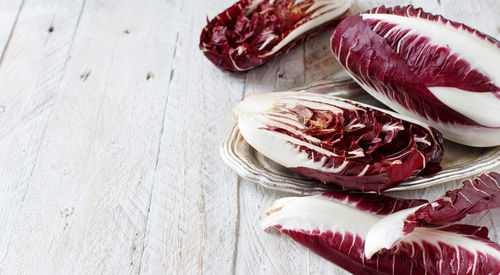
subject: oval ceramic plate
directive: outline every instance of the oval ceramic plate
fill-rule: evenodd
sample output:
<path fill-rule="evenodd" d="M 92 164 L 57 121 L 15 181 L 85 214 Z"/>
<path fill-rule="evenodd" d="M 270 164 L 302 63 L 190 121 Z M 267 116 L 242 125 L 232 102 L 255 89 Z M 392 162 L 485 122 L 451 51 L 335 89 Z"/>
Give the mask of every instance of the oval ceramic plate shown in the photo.
<path fill-rule="evenodd" d="M 305 195 L 320 192 L 339 190 L 336 185 L 326 185 L 293 172 L 267 158 L 258 152 L 245 141 L 239 130 L 235 120 L 228 130 L 220 150 L 221 156 L 224 162 L 242 177 L 251 181 L 257 182 L 265 187 L 282 191 L 296 193 Z M 500 147 L 480 148 L 468 147 L 444 140 L 444 156 L 442 164 L 442 171 L 430 177 L 418 177 L 407 180 L 388 191 L 402 191 L 419 189 L 446 182 L 474 175 L 490 169 L 500 164 Z M 295 90 L 305 92 L 313 92 L 334 95 L 388 109 L 379 103 L 350 80 L 334 82 L 324 83 Z"/>

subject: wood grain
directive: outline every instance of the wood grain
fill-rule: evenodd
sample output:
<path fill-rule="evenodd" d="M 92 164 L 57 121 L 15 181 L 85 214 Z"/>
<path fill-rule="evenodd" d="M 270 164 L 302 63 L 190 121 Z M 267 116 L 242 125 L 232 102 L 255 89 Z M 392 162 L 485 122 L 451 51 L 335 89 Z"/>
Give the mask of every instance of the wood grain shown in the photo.
<path fill-rule="evenodd" d="M 2 0 L 0 3 L 0 50 L 1 48 L 0 57 L 0 65 L 2 63 L 10 41 L 12 37 L 15 28 L 23 7 L 24 1 L 19 0 L 17 1 Z"/>
<path fill-rule="evenodd" d="M 18 210 L 3 265 L 4 272 L 12 274 L 20 272 L 35 273 L 111 273 L 115 274 L 135 272 L 139 270 L 154 172 L 166 99 L 165 89 L 170 73 L 169 63 L 173 55 L 172 50 L 164 50 L 162 46 L 169 26 L 160 11 L 170 8 L 170 4 L 160 1 L 122 5 L 120 1 L 90 1 L 68 4 L 64 1 L 55 1 L 51 6 L 26 3 L 14 34 L 37 38 L 37 33 L 43 31 L 42 39 L 31 41 L 24 37 L 17 48 L 13 40 L 9 51 L 17 54 L 6 60 L 1 69 L 10 69 L 11 74 L 25 72 L 31 65 L 38 69 L 22 79 L 47 76 L 33 83 L 18 78 L 14 83 L 28 87 L 16 87 L 16 91 L 29 94 L 10 93 L 18 110 L 22 110 L 23 102 L 32 99 L 26 106 L 35 106 L 34 110 L 9 118 L 18 124 L 29 123 L 33 129 L 16 126 L 20 132 L 8 131 L 16 138 L 27 136 L 42 144 L 24 144 L 18 151 L 23 158 L 22 150 L 26 149 L 29 157 L 35 156 L 36 162 L 28 167 L 33 170 L 22 171 L 10 178 L 27 177 L 26 183 L 19 182 L 17 192 L 23 195 L 18 205 L 11 207 Z M 30 14 L 42 14 L 46 24 L 32 24 L 37 18 Z M 47 36 L 68 33 L 52 42 Z M 64 66 L 64 72 L 52 67 L 59 62 Z M 147 79 L 148 72 L 153 72 L 156 77 Z M 50 105 L 52 112 L 42 111 Z M 53 32 L 46 31 L 52 24 L 54 28 Z M 10 68 L 22 65 L 16 72 Z M 42 52 L 33 51 L 41 45 Z M 51 85 L 56 79 L 60 85 Z M 47 11 L 56 10 L 55 15 Z"/>
<path fill-rule="evenodd" d="M 22 217 L 22 208 L 30 203 L 26 201 L 26 195 L 32 187 L 34 167 L 37 161 L 41 143 L 46 130 L 47 121 L 60 95 L 58 89 L 82 9 L 82 2 L 67 3 L 63 1 L 46 1 L 42 3 L 35 1 L 13 1 L 1 9 L 6 18 L 2 18 L 2 25 L 6 27 L 1 36 L 4 44 L 0 69 L 1 88 L 0 93 L 0 149 L 2 153 L 0 159 L 0 173 L 3 179 L 0 191 L 0 215 L 2 219 L 0 230 L 0 270 L 5 273 L 15 273 L 29 268 L 23 261 L 36 261 L 28 256 L 28 251 L 37 248 L 37 242 L 32 242 L 26 247 L 21 247 L 21 251 L 16 251 L 18 228 L 29 228 Z M 59 28 L 54 32 L 48 32 L 50 25 L 55 25 Z M 33 229 L 34 234 L 40 233 Z"/>
<path fill-rule="evenodd" d="M 206 22 L 207 11 L 213 17 L 222 7 L 230 5 L 231 1 L 206 2 L 182 2 L 176 24 L 178 28 L 177 45 L 169 87 L 161 146 L 155 177 L 141 272 L 152 274 L 197 274 L 232 273 L 235 253 L 238 212 L 237 176 L 224 165 L 218 155 L 218 149 L 227 126 L 231 120 L 231 107 L 241 100 L 244 75 L 223 74 L 203 57 L 198 47 L 200 33 Z"/>

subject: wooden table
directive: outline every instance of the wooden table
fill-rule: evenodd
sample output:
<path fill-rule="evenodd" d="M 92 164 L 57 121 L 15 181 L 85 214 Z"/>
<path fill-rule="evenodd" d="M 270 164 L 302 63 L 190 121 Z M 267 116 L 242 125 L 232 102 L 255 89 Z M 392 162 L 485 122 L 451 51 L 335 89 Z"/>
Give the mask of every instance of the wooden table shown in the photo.
<path fill-rule="evenodd" d="M 323 80 L 317 72 L 338 66 L 328 52 L 328 33 L 323 34 L 264 66 L 245 74 L 222 73 L 206 60 L 198 48 L 199 36 L 208 16 L 212 17 L 230 5 L 234 0 L 189 1 L 175 0 L 128 1 L 124 0 L 0 0 L 0 173 L 2 181 L 0 192 L 0 273 L 94 274 L 99 273 L 119 274 L 136 273 L 161 274 L 301 274 L 344 273 L 341 269 L 315 255 L 282 234 L 264 232 L 259 226 L 265 207 L 286 194 L 267 190 L 240 178 L 220 161 L 218 150 L 225 132 L 232 119 L 230 110 L 248 92 L 271 92 Z M 467 1 L 443 0 L 409 2 L 475 27 L 495 37 L 500 37 L 500 0 Z M 470 222 L 491 227 L 490 236 L 496 240 L 500 227 L 500 211 L 495 210 L 470 217 Z M 458 183 L 452 182 L 420 191 L 400 193 L 404 197 L 435 198 Z M 355 1 L 358 8 L 363 9 L 383 3 L 391 5 L 408 1 Z"/>

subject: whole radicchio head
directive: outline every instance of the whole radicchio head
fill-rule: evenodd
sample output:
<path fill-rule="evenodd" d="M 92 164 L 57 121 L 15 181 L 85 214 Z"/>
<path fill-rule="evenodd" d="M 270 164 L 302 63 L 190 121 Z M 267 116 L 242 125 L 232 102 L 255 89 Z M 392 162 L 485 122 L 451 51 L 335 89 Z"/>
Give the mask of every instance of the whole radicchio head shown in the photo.
<path fill-rule="evenodd" d="M 482 147 L 500 145 L 500 65 L 500 42 L 465 25 L 448 20 L 439 15 L 433 15 L 411 6 L 404 7 L 386 8 L 382 6 L 373 10 L 346 18 L 336 28 L 331 37 L 332 51 L 340 63 L 363 88 L 377 99 L 398 112 L 426 123 L 441 131 L 445 138 L 465 145 Z"/>
<path fill-rule="evenodd" d="M 212 19 L 203 30 L 200 39 L 200 48 L 208 59 L 221 69 L 236 72 L 243 72 L 261 65 L 276 56 L 291 49 L 313 35 L 338 22 L 341 18 L 345 17 L 351 4 L 351 0 L 240 0 L 232 6 Z"/>
<path fill-rule="evenodd" d="M 334 183 L 346 189 L 380 192 L 397 185 L 404 179 L 418 175 L 429 175 L 439 171 L 443 152 L 440 132 L 416 121 L 410 121 L 400 115 L 337 97 L 303 92 L 278 92 L 267 94 L 250 94 L 234 110 L 240 131 L 246 141 L 262 154 L 287 168 L 327 184 Z"/>

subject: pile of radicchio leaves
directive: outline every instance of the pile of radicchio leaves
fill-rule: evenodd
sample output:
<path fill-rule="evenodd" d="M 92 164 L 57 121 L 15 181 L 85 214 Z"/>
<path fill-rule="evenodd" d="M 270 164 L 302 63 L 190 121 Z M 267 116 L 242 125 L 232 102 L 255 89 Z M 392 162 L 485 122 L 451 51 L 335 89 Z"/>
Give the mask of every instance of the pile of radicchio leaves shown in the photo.
<path fill-rule="evenodd" d="M 436 201 L 398 199 L 380 195 L 384 191 L 411 177 L 432 175 L 440 171 L 443 154 L 442 137 L 472 147 L 500 146 L 500 42 L 470 27 L 412 7 L 378 8 L 359 14 L 348 16 L 351 0 L 241 0 L 208 22 L 201 35 L 200 48 L 208 59 L 221 69 L 233 72 L 244 72 L 261 65 L 323 30 L 336 26 L 331 37 L 332 53 L 355 81 L 371 95 L 397 112 L 388 111 L 345 99 L 323 95 L 293 92 L 248 95 L 233 111 L 241 133 L 247 142 L 262 154 L 289 169 L 327 184 L 335 184 L 346 190 L 375 191 L 379 194 L 344 193 L 327 193 L 308 197 L 279 199 L 269 210 L 263 224 L 265 228 L 276 228 L 331 261 L 355 274 L 500 274 L 500 245 L 488 239 L 488 228 L 455 223 L 469 214 L 500 207 L 500 174 L 492 173 L 464 182 L 462 188 L 448 192 Z"/>

